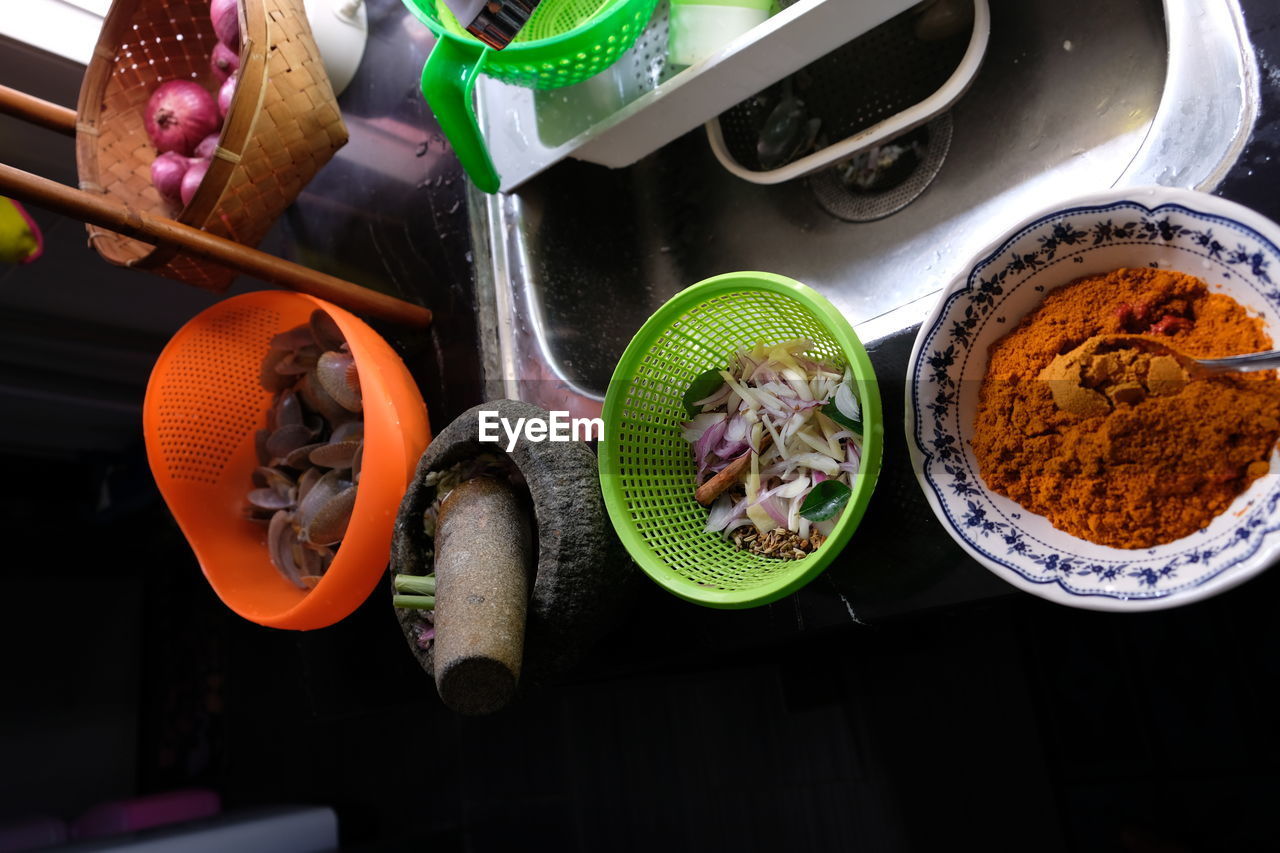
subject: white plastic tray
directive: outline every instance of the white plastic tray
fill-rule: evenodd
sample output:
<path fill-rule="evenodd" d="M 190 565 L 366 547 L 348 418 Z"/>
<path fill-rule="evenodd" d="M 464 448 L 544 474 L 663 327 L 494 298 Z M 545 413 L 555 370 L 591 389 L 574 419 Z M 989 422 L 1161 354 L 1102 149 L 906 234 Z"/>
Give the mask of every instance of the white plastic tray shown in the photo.
<path fill-rule="evenodd" d="M 845 159 L 884 141 L 892 139 L 925 123 L 951 106 L 967 89 L 979 69 L 987 47 L 990 31 L 990 14 L 987 0 L 974 0 L 973 28 L 968 46 L 956 69 L 942 86 L 931 95 L 918 103 L 834 144 L 830 145 L 776 169 L 768 170 L 754 170 L 746 168 L 735 159 L 726 146 L 718 117 L 706 123 L 706 131 L 712 149 L 719 162 L 734 175 L 758 184 L 775 184 L 807 175 Z"/>
<path fill-rule="evenodd" d="M 611 68 L 583 83 L 557 90 L 539 91 L 508 85 L 482 75 L 476 87 L 479 118 L 504 191 L 511 190 L 567 156 L 612 167 L 625 167 L 907 8 L 914 5 L 914 0 L 799 0 L 701 62 L 682 70 L 666 65 L 667 4 L 663 1 L 636 45 Z"/>

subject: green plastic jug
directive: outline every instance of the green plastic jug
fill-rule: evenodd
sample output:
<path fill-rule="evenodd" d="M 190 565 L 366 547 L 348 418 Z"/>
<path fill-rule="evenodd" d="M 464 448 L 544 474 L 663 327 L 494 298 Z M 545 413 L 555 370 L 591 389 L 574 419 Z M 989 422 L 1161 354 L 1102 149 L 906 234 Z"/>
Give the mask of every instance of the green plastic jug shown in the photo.
<path fill-rule="evenodd" d="M 403 0 L 407 8 L 439 38 L 422 71 L 421 90 L 469 177 L 484 192 L 497 192 L 501 181 L 481 133 L 472 98 L 478 74 L 483 73 L 507 83 L 538 89 L 552 89 L 577 83 L 604 70 L 632 46 L 651 18 L 658 0 L 542 0 L 517 37 L 503 50 L 494 50 L 469 34 L 456 20 L 443 0 Z"/>

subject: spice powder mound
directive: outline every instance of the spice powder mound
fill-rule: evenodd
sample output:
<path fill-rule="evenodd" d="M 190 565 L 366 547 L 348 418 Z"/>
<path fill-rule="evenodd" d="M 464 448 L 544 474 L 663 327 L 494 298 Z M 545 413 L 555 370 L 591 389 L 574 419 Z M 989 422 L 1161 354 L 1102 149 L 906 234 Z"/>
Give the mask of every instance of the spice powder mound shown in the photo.
<path fill-rule="evenodd" d="M 1192 379 L 1173 394 L 1114 401 L 1111 410 L 1087 416 L 1060 410 L 1040 373 L 1055 359 L 1097 335 L 1146 334 L 1187 355 L 1200 358 L 1221 357 L 1269 349 L 1272 344 L 1260 321 L 1228 295 L 1211 293 L 1203 280 L 1177 272 L 1142 267 L 1082 278 L 1049 293 L 1040 307 L 989 348 L 989 364 L 981 386 L 972 446 L 983 478 L 992 490 L 1049 519 L 1059 529 L 1092 542 L 1120 548 L 1143 548 L 1169 542 L 1204 528 L 1257 478 L 1267 473 L 1272 449 L 1280 435 L 1280 384 L 1273 371 Z"/>

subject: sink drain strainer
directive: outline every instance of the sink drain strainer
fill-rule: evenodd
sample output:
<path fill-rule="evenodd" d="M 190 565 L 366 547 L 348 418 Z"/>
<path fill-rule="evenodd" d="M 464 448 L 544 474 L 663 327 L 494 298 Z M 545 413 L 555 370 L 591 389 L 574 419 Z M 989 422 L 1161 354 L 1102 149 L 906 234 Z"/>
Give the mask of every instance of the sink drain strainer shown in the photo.
<path fill-rule="evenodd" d="M 938 173 L 949 149 L 952 132 L 950 114 L 943 114 L 927 124 L 831 168 L 814 174 L 808 179 L 819 205 L 831 215 L 849 222 L 868 222 L 888 216 L 904 208 L 922 194 Z"/>
<path fill-rule="evenodd" d="M 885 149 L 914 129 L 943 115 L 967 89 L 980 66 L 990 35 L 988 0 L 931 0 L 913 6 L 728 110 L 706 124 L 709 143 L 720 164 L 739 177 L 759 184 L 775 184 L 815 174 L 876 146 Z"/>

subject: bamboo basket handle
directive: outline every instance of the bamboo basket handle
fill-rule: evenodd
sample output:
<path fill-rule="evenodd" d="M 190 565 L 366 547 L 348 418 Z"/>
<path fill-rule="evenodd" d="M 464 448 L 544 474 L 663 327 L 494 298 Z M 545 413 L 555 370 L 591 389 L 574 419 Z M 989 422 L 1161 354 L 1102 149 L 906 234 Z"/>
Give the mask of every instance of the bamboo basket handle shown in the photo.
<path fill-rule="evenodd" d="M 431 310 L 315 270 L 175 221 L 138 211 L 99 195 L 78 190 L 0 163 L 0 194 L 144 241 L 174 246 L 185 253 L 208 260 L 262 280 L 326 300 L 359 313 L 411 327 L 424 328 L 432 322 Z M 76 112 L 0 85 L 0 112 L 60 132 L 75 136 Z"/>

